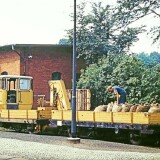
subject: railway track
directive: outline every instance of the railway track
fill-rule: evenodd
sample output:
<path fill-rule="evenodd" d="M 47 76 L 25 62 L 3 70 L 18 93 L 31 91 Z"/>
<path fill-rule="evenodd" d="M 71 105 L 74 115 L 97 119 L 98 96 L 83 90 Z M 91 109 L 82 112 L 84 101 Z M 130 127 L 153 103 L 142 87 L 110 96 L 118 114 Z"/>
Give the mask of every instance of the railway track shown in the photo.
<path fill-rule="evenodd" d="M 68 145 L 67 140 L 68 135 L 57 135 L 49 133 L 43 134 L 28 134 L 30 133 L 23 131 L 25 132 L 17 132 L 11 129 L 7 129 L 2 127 L 0 127 L 0 137 L 10 138 L 10 137 L 19 139 L 20 140 L 32 141 L 32 140 L 36 142 L 47 143 L 47 144 L 53 143 L 49 140 L 53 139 L 54 143 L 54 144 L 59 143 L 59 141 L 63 144 Z M 82 139 L 82 141 L 89 142 L 94 142 L 98 141 L 104 143 L 102 144 L 112 143 L 125 145 L 134 146 L 134 145 L 130 144 L 129 139 L 126 138 L 126 135 L 120 134 L 117 135 L 111 136 L 104 139 L 105 138 L 88 137 L 84 136 L 80 136 L 78 137 Z M 153 144 L 152 142 L 148 141 L 144 141 L 141 146 L 152 148 L 160 149 L 160 144 Z M 102 148 L 101 146 L 97 146 L 101 149 L 103 149 L 103 147 L 107 147 L 102 145 Z M 37 137 L 39 139 L 37 139 L 33 137 Z M 138 147 L 140 146 L 135 145 L 136 146 Z M 36 141 L 37 140 L 39 141 Z"/>

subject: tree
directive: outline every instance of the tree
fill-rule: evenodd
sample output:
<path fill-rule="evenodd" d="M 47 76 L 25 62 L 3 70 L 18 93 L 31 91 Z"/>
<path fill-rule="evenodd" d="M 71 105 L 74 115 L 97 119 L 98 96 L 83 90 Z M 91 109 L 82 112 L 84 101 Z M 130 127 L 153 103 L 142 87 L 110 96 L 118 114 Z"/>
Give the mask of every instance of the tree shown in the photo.
<path fill-rule="evenodd" d="M 113 52 L 116 54 L 122 54 L 127 53 L 131 45 L 138 40 L 137 34 L 144 32 L 143 27 L 136 28 L 124 27 L 122 23 L 119 23 L 119 19 L 115 16 L 115 8 L 112 7 L 108 5 L 106 6 L 102 6 L 102 3 L 92 3 L 91 10 L 90 12 L 86 14 L 85 9 L 86 11 L 86 3 L 81 3 L 77 8 L 77 49 L 78 57 L 82 57 L 83 56 L 87 63 L 91 64 L 92 63 L 96 63 L 100 57 L 104 55 L 108 55 L 109 52 Z M 71 41 L 73 40 L 72 38 L 73 32 L 72 30 L 68 30 L 68 35 Z"/>
<path fill-rule="evenodd" d="M 79 80 L 77 84 L 77 87 L 80 88 L 90 89 L 91 90 L 92 98 L 92 105 L 93 109 L 97 105 L 106 103 L 110 98 L 111 97 L 107 96 L 107 92 L 105 90 L 105 86 L 107 86 L 107 84 L 110 84 L 112 76 L 111 75 L 113 71 L 114 62 L 110 60 L 113 59 L 113 55 L 109 55 L 108 57 L 104 57 L 98 60 L 98 63 L 92 64 L 89 65 L 85 70 L 81 70 L 81 75 Z"/>
<path fill-rule="evenodd" d="M 159 73 L 160 69 L 160 65 L 158 64 L 152 68 L 146 70 L 145 74 L 143 75 L 142 80 L 141 87 L 144 89 L 140 92 L 142 92 L 142 96 L 141 101 L 143 102 L 147 102 L 151 103 L 155 102 L 160 103 L 159 94 L 160 96 L 160 87 L 159 89 L 160 81 Z"/>
<path fill-rule="evenodd" d="M 122 26 L 127 26 L 134 22 L 139 20 L 140 19 L 146 17 L 144 16 L 153 15 L 155 19 L 156 20 L 160 20 L 160 1 L 158 0 L 148 0 L 150 1 L 144 0 L 118 0 L 117 3 L 117 7 L 115 16 L 116 16 Z M 160 25 L 154 25 L 154 27 L 152 27 L 150 31 L 152 35 L 153 41 L 153 43 L 158 42 L 160 39 Z"/>
<path fill-rule="evenodd" d="M 160 53 L 156 52 L 152 52 L 151 51 L 150 56 L 153 60 L 154 61 L 157 63 L 160 63 Z"/>
<path fill-rule="evenodd" d="M 123 56 L 118 64 L 114 69 L 112 75 L 112 83 L 115 85 L 119 85 L 124 87 L 127 92 L 127 101 L 131 103 L 138 103 L 142 97 L 141 96 L 141 90 L 143 90 L 143 88 L 141 86 L 141 82 L 142 76 L 144 73 L 146 69 L 144 66 L 144 64 L 138 59 L 134 57 L 125 55 L 127 56 Z"/>
<path fill-rule="evenodd" d="M 106 104 L 110 102 L 115 100 L 114 95 L 109 93 L 105 91 L 105 88 L 110 85 L 118 85 L 124 87 L 127 92 L 127 102 L 130 103 L 145 103 L 160 102 L 159 96 L 157 95 L 160 95 L 160 87 L 159 89 L 160 81 L 159 73 L 160 71 L 160 66 L 159 64 L 155 66 L 152 68 L 147 68 L 141 60 L 135 57 L 126 55 L 120 56 L 116 56 L 115 58 L 114 54 L 110 54 L 106 57 L 102 57 L 104 58 L 99 59 L 98 63 L 89 65 L 86 69 L 87 70 L 82 70 L 82 72 L 79 80 L 77 84 L 78 88 L 86 88 L 91 90 L 92 96 L 92 104 L 93 108 L 101 104 Z"/>
<path fill-rule="evenodd" d="M 58 44 L 63 45 L 71 45 L 70 41 L 69 40 L 69 39 L 62 38 L 64 39 L 60 39 Z"/>
<path fill-rule="evenodd" d="M 135 57 L 136 57 L 143 61 L 143 62 L 146 66 L 147 67 L 151 68 L 160 63 L 160 53 L 156 52 L 151 52 L 150 54 L 142 53 L 136 54 Z"/>

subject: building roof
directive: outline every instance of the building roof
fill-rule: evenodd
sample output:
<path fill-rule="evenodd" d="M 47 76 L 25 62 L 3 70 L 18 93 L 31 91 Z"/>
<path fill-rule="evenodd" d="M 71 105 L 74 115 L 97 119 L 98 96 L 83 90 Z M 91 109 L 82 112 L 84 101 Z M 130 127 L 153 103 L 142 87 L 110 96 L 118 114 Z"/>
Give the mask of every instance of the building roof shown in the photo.
<path fill-rule="evenodd" d="M 42 47 L 46 47 L 61 48 L 72 48 L 72 45 L 67 45 L 53 44 L 10 44 L 8 45 L 0 46 L 0 51 L 12 50 L 12 46 L 15 46 L 13 47 L 17 49 L 18 47 L 19 49 L 22 48 L 27 48 L 25 47 L 30 48 Z"/>

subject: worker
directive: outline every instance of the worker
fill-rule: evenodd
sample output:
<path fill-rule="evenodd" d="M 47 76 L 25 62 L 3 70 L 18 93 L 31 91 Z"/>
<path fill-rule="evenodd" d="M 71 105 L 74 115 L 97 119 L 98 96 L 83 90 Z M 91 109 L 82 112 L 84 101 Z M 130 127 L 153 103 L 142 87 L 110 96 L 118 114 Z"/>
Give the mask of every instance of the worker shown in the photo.
<path fill-rule="evenodd" d="M 117 100 L 117 104 L 125 104 L 126 100 L 126 92 L 124 88 L 117 86 L 109 86 L 105 89 L 110 92 L 114 92 L 116 96 Z"/>

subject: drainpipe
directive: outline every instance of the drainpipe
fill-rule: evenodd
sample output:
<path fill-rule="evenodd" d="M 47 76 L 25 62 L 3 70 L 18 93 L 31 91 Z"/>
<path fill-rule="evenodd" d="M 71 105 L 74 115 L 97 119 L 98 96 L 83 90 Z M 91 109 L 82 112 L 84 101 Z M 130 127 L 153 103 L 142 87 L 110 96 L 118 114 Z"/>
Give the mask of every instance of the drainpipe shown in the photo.
<path fill-rule="evenodd" d="M 24 63 L 23 70 L 23 74 L 25 77 L 26 73 L 26 61 L 25 57 L 24 57 L 16 50 L 15 49 L 13 44 L 12 47 L 12 51 L 13 51 L 19 55 L 20 59 L 22 59 Z"/>

